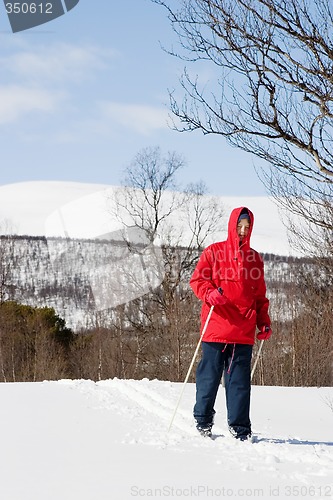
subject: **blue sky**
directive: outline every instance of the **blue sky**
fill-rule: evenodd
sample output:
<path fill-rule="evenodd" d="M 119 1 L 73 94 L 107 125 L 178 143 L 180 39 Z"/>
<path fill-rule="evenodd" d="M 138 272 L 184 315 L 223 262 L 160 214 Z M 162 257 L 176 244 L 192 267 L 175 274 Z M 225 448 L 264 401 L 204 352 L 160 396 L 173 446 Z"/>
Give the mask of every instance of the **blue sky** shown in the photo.
<path fill-rule="evenodd" d="M 201 132 L 179 133 L 168 127 L 169 102 L 168 89 L 176 88 L 183 66 L 183 62 L 165 53 L 159 43 L 169 47 L 176 41 L 164 9 L 147 0 L 80 0 L 79 4 L 64 16 L 35 29 L 13 34 L 2 1 L 0 5 L 0 140 L 1 159 L 0 185 L 35 180 L 58 180 L 105 184 L 120 184 L 123 168 L 131 162 L 138 151 L 146 147 L 160 146 L 162 152 L 175 151 L 186 159 L 187 166 L 182 172 L 179 179 L 182 184 L 204 180 L 211 194 L 232 196 L 237 195 L 257 196 L 267 194 L 252 166 L 257 162 L 251 156 L 228 145 L 222 137 L 204 136 Z M 199 78 L 214 78 L 214 67 L 204 74 Z"/>

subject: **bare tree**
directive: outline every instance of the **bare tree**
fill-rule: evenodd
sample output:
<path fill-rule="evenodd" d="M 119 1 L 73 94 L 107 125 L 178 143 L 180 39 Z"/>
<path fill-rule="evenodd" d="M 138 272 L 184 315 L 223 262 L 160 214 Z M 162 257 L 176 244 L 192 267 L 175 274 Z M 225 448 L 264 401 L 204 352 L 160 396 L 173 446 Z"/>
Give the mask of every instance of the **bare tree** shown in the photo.
<path fill-rule="evenodd" d="M 183 201 L 176 191 L 177 186 L 176 179 L 177 172 L 185 166 L 185 161 L 181 156 L 174 152 L 170 152 L 163 156 L 159 147 L 153 148 L 145 148 L 138 153 L 131 164 L 125 169 L 124 174 L 123 187 L 116 195 L 116 215 L 124 226 L 129 219 L 128 227 L 136 227 L 143 230 L 149 242 L 153 242 L 160 228 L 175 210 L 181 206 Z M 165 201 L 165 192 L 169 193 L 168 199 Z"/>
<path fill-rule="evenodd" d="M 178 381 L 182 375 L 184 362 L 187 365 L 187 359 L 184 355 L 184 346 L 188 347 L 193 342 L 192 331 L 196 337 L 198 331 L 193 328 L 192 314 L 189 314 L 189 303 L 193 307 L 193 295 L 188 285 L 188 281 L 200 252 L 208 237 L 222 229 L 224 218 L 224 212 L 218 199 L 206 196 L 206 189 L 203 183 L 189 186 L 182 191 L 178 188 L 177 173 L 185 164 L 184 160 L 174 152 L 163 157 L 159 148 L 148 148 L 141 151 L 125 171 L 124 187 L 120 188 L 115 198 L 116 206 L 116 215 L 125 227 L 139 229 L 143 235 L 135 240 L 128 237 L 131 233 L 124 231 L 124 238 L 130 253 L 135 254 L 141 248 L 140 259 L 132 272 L 127 263 L 121 270 L 121 274 L 125 276 L 129 287 L 134 284 L 145 293 L 137 294 L 136 300 L 125 306 L 126 316 L 121 326 L 126 325 L 132 339 L 131 345 L 135 354 L 135 364 L 138 369 L 140 357 L 141 366 L 151 358 L 152 354 L 159 359 L 159 375 Z M 146 290 L 136 282 L 139 277 L 137 270 L 140 263 L 146 275 L 149 266 L 158 268 L 159 280 L 150 283 Z M 155 246 L 154 254 L 145 252 L 144 241 L 147 248 Z"/>
<path fill-rule="evenodd" d="M 284 172 L 309 185 L 314 180 L 333 185 L 333 150 L 331 146 L 333 135 L 333 81 L 332 77 L 333 55 L 333 5 L 331 0 L 184 0 L 174 3 L 169 0 L 151 0 L 166 8 L 174 31 L 178 36 L 180 47 L 168 51 L 188 62 L 181 80 L 183 98 L 175 91 L 170 93 L 172 112 L 182 122 L 176 127 L 180 130 L 200 130 L 207 134 L 218 134 L 227 138 L 230 143 L 265 160 L 277 170 Z M 217 77 L 209 82 L 202 82 L 200 76 L 195 76 L 195 67 L 199 72 L 208 64 L 217 70 Z"/>
<path fill-rule="evenodd" d="M 322 263 L 325 268 L 330 261 L 331 273 L 333 273 L 333 205 L 332 190 L 333 186 L 328 184 L 315 182 L 308 186 L 278 172 L 271 170 L 269 173 L 261 171 L 261 177 L 266 186 L 278 205 L 282 208 L 282 217 L 289 231 L 289 235 L 292 246 L 304 255 L 311 256 Z"/>

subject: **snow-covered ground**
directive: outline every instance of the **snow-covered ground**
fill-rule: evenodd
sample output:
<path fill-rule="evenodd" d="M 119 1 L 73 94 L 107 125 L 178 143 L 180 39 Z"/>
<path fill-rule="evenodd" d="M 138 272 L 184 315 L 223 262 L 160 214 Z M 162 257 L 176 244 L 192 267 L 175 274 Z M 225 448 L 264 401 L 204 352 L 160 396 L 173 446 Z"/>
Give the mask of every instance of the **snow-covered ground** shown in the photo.
<path fill-rule="evenodd" d="M 236 441 L 229 436 L 225 421 L 224 393 L 221 386 L 216 406 L 217 412 L 214 441 L 196 434 L 191 415 L 195 391 L 195 384 L 188 384 L 172 427 L 168 434 L 168 426 L 181 389 L 181 384 L 146 379 L 139 381 L 114 379 L 100 382 L 67 380 L 55 382 L 0 384 L 1 451 L 0 456 L 1 500 L 128 500 L 134 498 L 202 498 L 259 498 L 326 499 L 333 498 L 333 388 L 304 388 L 252 387 L 252 421 L 256 439 L 254 443 Z"/>

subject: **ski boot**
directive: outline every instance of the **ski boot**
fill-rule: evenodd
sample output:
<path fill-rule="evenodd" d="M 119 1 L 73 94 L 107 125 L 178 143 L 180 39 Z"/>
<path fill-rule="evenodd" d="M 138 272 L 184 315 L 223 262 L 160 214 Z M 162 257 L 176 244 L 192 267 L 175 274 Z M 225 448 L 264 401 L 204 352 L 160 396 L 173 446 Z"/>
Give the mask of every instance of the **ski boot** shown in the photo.
<path fill-rule="evenodd" d="M 197 426 L 196 427 L 201 436 L 211 438 L 212 436 L 212 424 L 197 424 Z"/>

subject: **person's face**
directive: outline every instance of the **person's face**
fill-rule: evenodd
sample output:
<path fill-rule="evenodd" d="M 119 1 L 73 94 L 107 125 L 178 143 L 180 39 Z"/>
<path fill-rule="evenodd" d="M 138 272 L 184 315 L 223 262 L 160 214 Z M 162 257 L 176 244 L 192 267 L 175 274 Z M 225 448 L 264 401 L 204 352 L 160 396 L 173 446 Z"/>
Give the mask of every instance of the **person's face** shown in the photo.
<path fill-rule="evenodd" d="M 237 233 L 241 242 L 243 241 L 244 237 L 246 237 L 248 234 L 250 228 L 250 224 L 247 219 L 243 219 L 239 221 L 237 227 Z"/>

